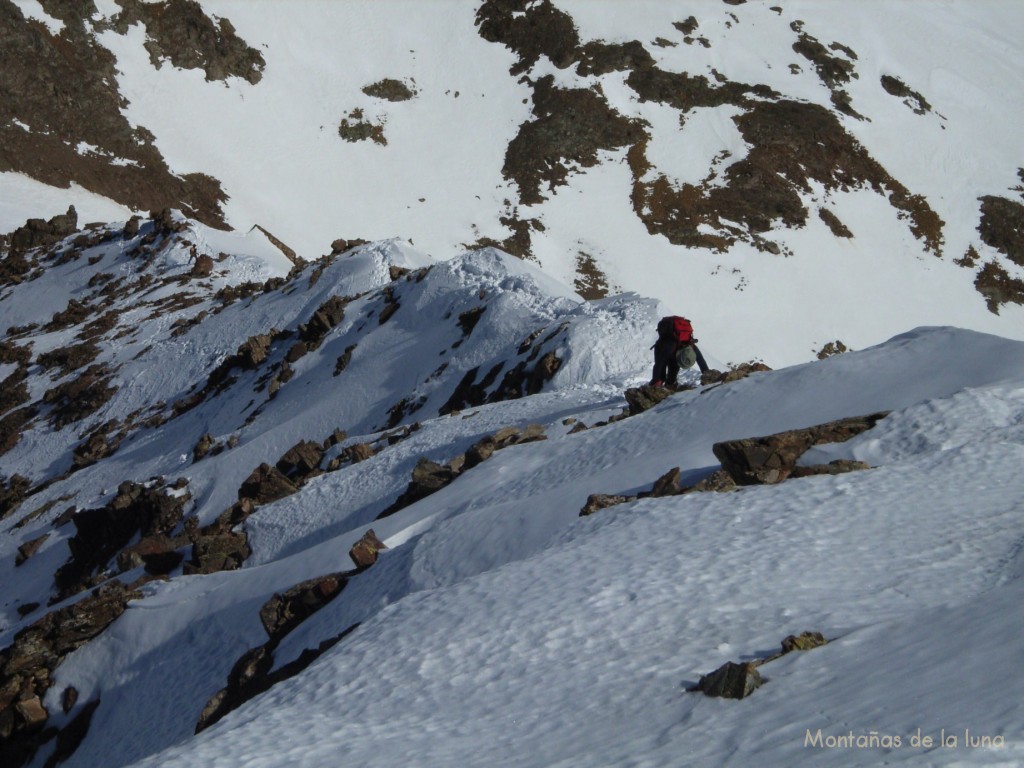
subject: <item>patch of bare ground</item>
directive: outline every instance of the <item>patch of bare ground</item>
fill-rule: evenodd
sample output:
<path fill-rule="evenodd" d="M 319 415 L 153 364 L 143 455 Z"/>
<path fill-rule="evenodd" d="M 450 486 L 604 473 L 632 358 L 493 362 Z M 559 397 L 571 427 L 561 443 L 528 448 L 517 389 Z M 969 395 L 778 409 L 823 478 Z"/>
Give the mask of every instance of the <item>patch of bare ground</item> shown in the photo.
<path fill-rule="evenodd" d="M 491 42 L 503 44 L 517 54 L 519 59 L 509 70 L 514 75 L 526 72 L 544 55 L 559 68 L 565 68 L 578 60 L 580 41 L 578 33 L 571 17 L 557 8 L 548 0 L 486 0 L 477 11 L 476 21 L 480 36 Z"/>
<path fill-rule="evenodd" d="M 574 288 L 581 297 L 587 300 L 599 299 L 607 296 L 609 292 L 607 277 L 600 269 L 594 257 L 587 253 L 580 251 L 576 257 L 576 277 L 574 283 Z"/>
<path fill-rule="evenodd" d="M 857 58 L 856 54 L 847 46 L 834 42 L 828 47 L 812 36 L 803 31 L 804 22 L 794 21 L 791 25 L 791 29 L 798 34 L 798 41 L 792 45 L 793 50 L 812 63 L 821 81 L 831 89 L 848 82 L 853 78 L 857 78 L 853 63 Z M 842 51 L 847 58 L 835 55 L 834 51 Z"/>
<path fill-rule="evenodd" d="M 610 44 L 600 41 L 593 41 L 586 44 L 580 50 L 581 60 L 576 69 L 577 74 L 584 76 L 598 76 L 618 71 L 628 71 L 653 67 L 655 62 L 652 56 L 638 40 L 617 44 Z"/>
<path fill-rule="evenodd" d="M 813 64 L 820 79 L 831 91 L 831 102 L 838 111 L 861 120 L 866 119 L 853 108 L 851 96 L 840 86 L 859 76 L 855 72 L 853 62 L 857 60 L 857 54 L 848 46 L 834 41 L 827 47 L 815 38 L 803 31 L 803 22 L 796 21 L 791 24 L 791 28 L 798 33 L 798 41 L 792 45 L 794 50 Z M 846 58 L 839 56 L 834 52 L 842 52 Z"/>
<path fill-rule="evenodd" d="M 986 263 L 976 277 L 975 284 L 976 289 L 985 298 L 988 309 L 995 314 L 999 314 L 1000 305 L 1007 303 L 1024 304 L 1024 280 L 1012 277 L 1002 266 L 994 262 Z"/>
<path fill-rule="evenodd" d="M 487 247 L 495 247 L 519 258 L 526 260 L 533 260 L 531 230 L 543 231 L 544 225 L 537 219 L 521 219 L 514 215 L 500 217 L 500 222 L 511 230 L 512 234 L 501 240 L 496 240 L 488 237 L 480 238 L 474 243 L 465 245 L 470 249 L 475 249 Z"/>
<path fill-rule="evenodd" d="M 1013 200 L 995 196 L 984 196 L 980 198 L 981 217 L 978 230 L 984 243 L 1004 254 L 1013 262 L 1019 266 L 1024 266 L 1024 205 Z"/>
<path fill-rule="evenodd" d="M 729 167 L 724 176 L 725 186 L 686 185 L 676 188 L 662 175 L 649 182 L 641 180 L 651 169 L 641 143 L 631 150 L 630 159 L 635 181 L 633 195 L 634 209 L 652 233 L 664 234 L 672 243 L 723 250 L 739 239 L 751 239 L 780 223 L 788 227 L 804 226 L 808 213 L 797 191 L 810 192 L 812 180 L 830 191 L 867 187 L 887 196 L 902 218 L 909 218 L 911 231 L 936 255 L 941 255 L 943 222 L 922 196 L 910 194 L 844 129 L 832 112 L 816 104 L 784 100 L 748 102 L 749 110 L 733 119 L 750 148 L 747 157 Z M 699 230 L 700 225 L 711 226 L 717 234 Z M 742 230 L 729 222 L 742 224 Z"/>
<path fill-rule="evenodd" d="M 143 127 L 133 127 L 121 111 L 127 104 L 117 89 L 116 60 L 93 36 L 91 15 L 95 9 L 92 3 L 45 2 L 47 12 L 64 22 L 64 29 L 55 37 L 39 22 L 26 20 L 18 6 L 7 1 L 0 3 L 0 98 L 0 170 L 19 172 L 52 186 L 67 187 L 73 181 L 87 189 L 134 208 L 149 209 L 172 205 L 211 225 L 224 226 L 220 207 L 226 198 L 217 181 L 203 174 L 173 175 L 154 143 L 154 136 Z M 96 148 L 79 154 L 77 147 L 83 142 Z"/>
<path fill-rule="evenodd" d="M 836 237 L 853 238 L 853 234 L 845 224 L 831 211 L 822 207 L 819 211 L 819 217 L 830 229 Z"/>
<path fill-rule="evenodd" d="M 630 146 L 643 136 L 642 123 L 625 117 L 612 108 L 598 91 L 583 89 L 565 89 L 554 86 L 554 77 L 548 75 L 534 82 L 533 109 L 535 119 L 522 125 L 518 133 L 509 144 L 506 152 L 503 175 L 517 182 L 521 201 L 528 205 L 542 202 L 545 198 L 541 190 L 551 190 L 566 183 L 572 166 L 593 167 L 598 163 L 598 151 Z"/>
<path fill-rule="evenodd" d="M 164 61 L 169 61 L 175 67 L 186 69 L 203 69 L 208 81 L 225 80 L 230 76 L 240 77 L 255 85 L 261 79 L 265 62 L 260 52 L 246 44 L 236 33 L 229 19 L 221 18 L 216 22 L 205 14 L 199 3 L 194 0 L 166 0 L 156 3 L 141 2 L 141 0 L 118 0 L 123 10 L 111 22 L 118 34 L 126 34 L 128 27 L 140 23 L 145 24 L 147 39 L 144 45 L 154 66 L 159 69 Z"/>
<path fill-rule="evenodd" d="M 881 84 L 884 90 L 891 95 L 901 98 L 907 106 L 913 110 L 916 114 L 923 115 L 931 111 L 931 106 L 927 101 L 920 93 L 909 88 L 903 81 L 896 77 L 884 74 L 881 78 Z"/>
<path fill-rule="evenodd" d="M 367 140 L 371 140 L 375 143 L 384 146 L 388 144 L 383 131 L 383 125 L 366 119 L 363 111 L 357 108 L 352 110 L 348 115 L 341 120 L 338 130 L 339 136 L 346 141 L 353 143 Z"/>
<path fill-rule="evenodd" d="M 93 414 L 112 398 L 117 389 L 111 385 L 114 371 L 104 364 L 92 364 L 74 380 L 57 385 L 46 392 L 42 398 L 43 402 L 53 406 L 49 418 L 56 430 L 79 421 Z"/>
<path fill-rule="evenodd" d="M 399 102 L 411 100 L 416 94 L 415 90 L 409 87 L 405 82 L 391 78 L 386 78 L 361 88 L 363 93 L 374 98 L 378 98 L 391 102 Z"/>

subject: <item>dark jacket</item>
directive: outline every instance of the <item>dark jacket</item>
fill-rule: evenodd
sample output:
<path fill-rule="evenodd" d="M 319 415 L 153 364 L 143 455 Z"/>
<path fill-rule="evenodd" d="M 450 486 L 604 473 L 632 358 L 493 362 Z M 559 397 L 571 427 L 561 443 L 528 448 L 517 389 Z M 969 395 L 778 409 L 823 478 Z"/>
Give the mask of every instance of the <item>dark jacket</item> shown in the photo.
<path fill-rule="evenodd" d="M 652 383 L 659 382 L 665 385 L 676 385 L 680 368 L 676 358 L 676 353 L 678 342 L 670 337 L 660 337 L 654 346 L 654 366 L 652 374 Z M 703 356 L 695 341 L 689 343 L 695 351 L 697 364 L 703 374 L 709 369 Z"/>

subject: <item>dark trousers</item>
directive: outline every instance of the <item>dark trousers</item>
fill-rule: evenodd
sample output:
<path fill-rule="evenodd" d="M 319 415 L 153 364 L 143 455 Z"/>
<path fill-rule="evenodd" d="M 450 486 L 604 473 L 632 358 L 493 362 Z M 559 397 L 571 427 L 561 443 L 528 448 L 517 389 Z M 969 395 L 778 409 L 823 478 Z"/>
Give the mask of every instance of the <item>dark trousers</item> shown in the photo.
<path fill-rule="evenodd" d="M 666 385 L 673 385 L 677 383 L 678 374 L 680 369 L 675 356 L 677 342 L 669 338 L 659 338 L 654 347 L 654 365 L 652 375 L 652 382 L 661 381 Z M 696 354 L 697 364 L 702 373 L 708 371 L 708 366 L 695 342 L 692 346 Z"/>

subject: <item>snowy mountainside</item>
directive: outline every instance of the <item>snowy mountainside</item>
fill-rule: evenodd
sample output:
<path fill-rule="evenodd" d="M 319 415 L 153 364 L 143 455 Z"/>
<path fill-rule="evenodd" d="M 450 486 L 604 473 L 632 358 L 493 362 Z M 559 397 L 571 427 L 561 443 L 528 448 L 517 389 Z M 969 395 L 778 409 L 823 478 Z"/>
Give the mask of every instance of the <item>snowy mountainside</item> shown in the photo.
<path fill-rule="evenodd" d="M 653 765 L 921 763 L 981 765 L 1020 760 L 1020 690 L 1004 670 L 1018 664 L 1024 496 L 1021 478 L 1024 353 L 1021 342 L 949 327 L 918 328 L 869 349 L 739 378 L 684 376 L 687 386 L 652 407 L 633 408 L 649 375 L 651 331 L 664 306 L 631 294 L 587 302 L 530 264 L 485 247 L 439 263 L 399 241 L 368 242 L 306 264 L 291 264 L 261 232 L 230 236 L 166 211 L 152 217 L 70 233 L 21 254 L 0 293 L 5 402 L 0 573 L 4 586 L 0 640 L 0 748 L 10 765 L 335 765 L 340 754 L 362 765 Z M 854 438 L 806 450 L 801 465 L 854 460 L 872 468 L 711 493 L 652 491 L 674 469 L 680 487 L 695 488 L 721 473 L 716 443 L 810 427 L 863 413 L 881 420 Z M 723 662 L 765 658 L 787 634 L 823 632 L 827 646 L 764 663 L 762 687 L 740 702 L 687 691 Z M 958 748 L 935 754 L 909 744 L 916 729 L 961 733 Z M 825 738 L 883 733 L 887 743 L 853 750 L 807 745 L 819 729 Z M 580 517 L 592 494 L 612 494 L 620 502 Z M 963 729 L 989 739 L 988 749 L 969 745 Z"/>
<path fill-rule="evenodd" d="M 931 4 L 873 1 L 871 10 L 802 0 L 696 0 L 681 8 L 655 0 L 629 3 L 518 0 L 371 3 L 105 0 L 78 8 L 50 0 L 2 0 L 10 61 L 0 121 L 0 229 L 10 231 L 30 215 L 48 217 L 74 203 L 88 220 L 124 219 L 131 210 L 185 209 L 209 224 L 247 231 L 259 224 L 307 260 L 320 255 L 336 238 L 405 239 L 439 260 L 488 244 L 538 262 L 546 272 L 589 298 L 631 290 L 700 320 L 704 341 L 731 364 L 759 357 L 774 366 L 810 360 L 831 340 L 861 349 L 917 325 L 949 324 L 1021 339 L 1024 332 L 1021 180 L 1024 172 L 1018 137 L 1024 51 L 1013 31 L 1022 23 L 1020 4 L 990 0 Z"/>

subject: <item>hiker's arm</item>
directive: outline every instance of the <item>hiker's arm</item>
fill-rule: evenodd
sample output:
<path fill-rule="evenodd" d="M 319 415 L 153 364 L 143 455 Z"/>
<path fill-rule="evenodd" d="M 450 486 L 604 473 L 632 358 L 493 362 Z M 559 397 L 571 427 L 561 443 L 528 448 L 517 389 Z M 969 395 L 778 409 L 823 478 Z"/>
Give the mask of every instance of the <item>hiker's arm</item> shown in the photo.
<path fill-rule="evenodd" d="M 703 356 L 696 343 L 692 345 L 695 352 L 696 358 L 697 363 L 702 373 L 706 373 L 709 369 Z"/>

